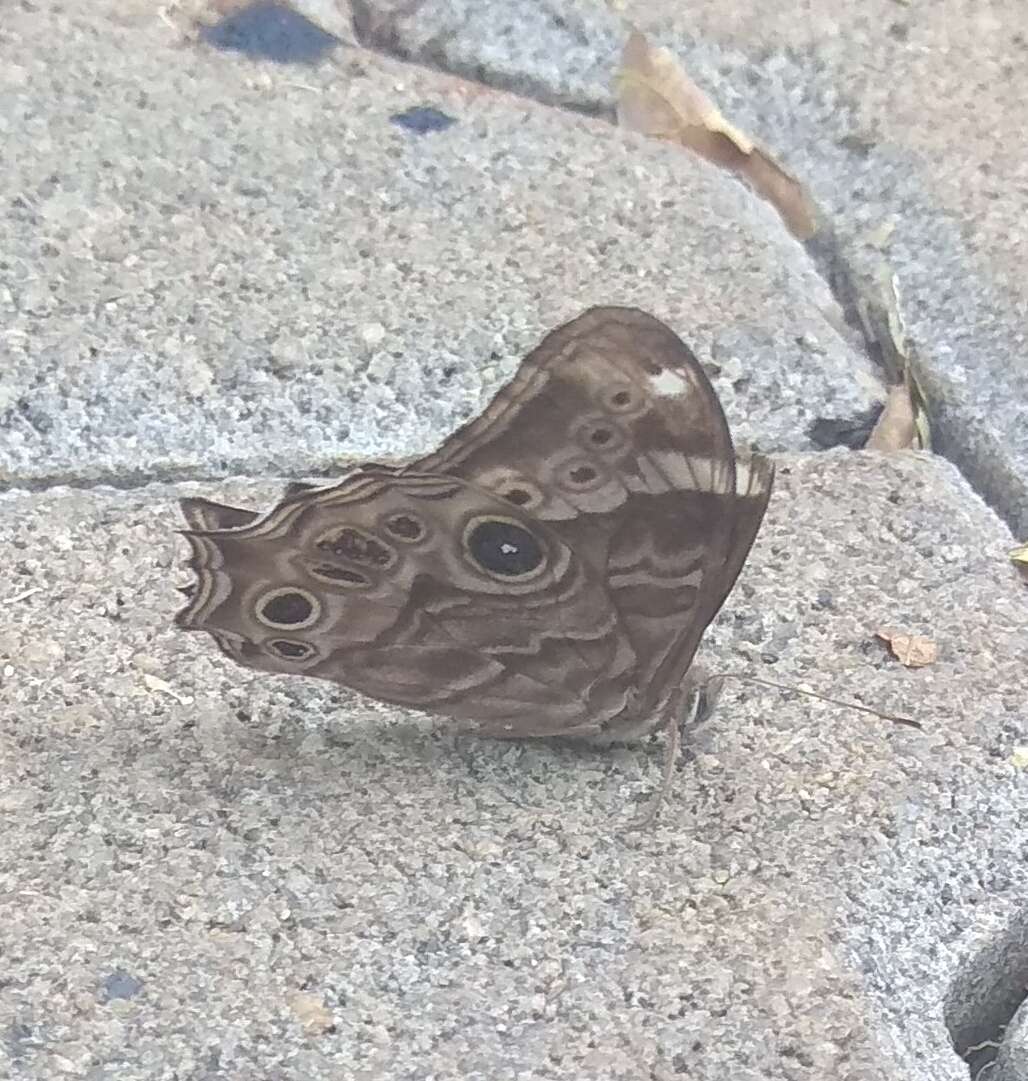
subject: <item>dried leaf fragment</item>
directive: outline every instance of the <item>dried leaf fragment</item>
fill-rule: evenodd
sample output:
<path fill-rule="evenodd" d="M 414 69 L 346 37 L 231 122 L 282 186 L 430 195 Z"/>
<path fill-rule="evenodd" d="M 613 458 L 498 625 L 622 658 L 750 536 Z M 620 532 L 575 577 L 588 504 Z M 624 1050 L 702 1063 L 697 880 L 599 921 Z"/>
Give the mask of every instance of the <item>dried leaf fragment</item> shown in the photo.
<path fill-rule="evenodd" d="M 172 685 L 166 681 L 149 673 L 143 672 L 143 681 L 148 690 L 153 692 L 166 694 L 180 704 L 183 704 L 183 700 L 176 692 Z"/>
<path fill-rule="evenodd" d="M 866 445 L 866 449 L 882 451 L 898 451 L 916 446 L 917 432 L 914 407 L 909 390 L 904 382 L 890 387 L 884 409 L 869 436 Z"/>
<path fill-rule="evenodd" d="M 1023 579 L 1028 583 L 1028 541 L 1010 551 L 1010 558 Z"/>
<path fill-rule="evenodd" d="M 931 449 L 931 432 L 926 399 L 917 379 L 915 355 L 907 334 L 902 314 L 902 301 L 897 277 L 887 266 L 882 265 L 874 289 L 876 295 L 863 298 L 858 308 L 865 336 L 879 351 L 882 365 L 894 383 L 890 388 L 884 410 L 868 439 L 867 449 L 886 451 L 909 449 Z"/>
<path fill-rule="evenodd" d="M 938 653 L 938 647 L 934 641 L 924 636 L 905 634 L 889 630 L 876 631 L 876 637 L 887 644 L 895 658 L 906 667 L 913 668 L 924 667 L 935 663 Z"/>
<path fill-rule="evenodd" d="M 672 53 L 664 47 L 651 47 L 643 34 L 633 29 L 626 43 L 616 81 L 618 124 L 628 129 L 683 145 L 715 164 L 741 175 L 760 196 L 773 205 L 795 236 L 803 241 L 816 232 L 815 208 L 801 184 L 744 133 L 725 119 L 711 99 L 691 80 Z"/>
<path fill-rule="evenodd" d="M 289 1008 L 308 1034 L 320 1034 L 331 1030 L 335 1023 L 332 1013 L 325 1006 L 322 1000 L 317 996 L 302 992 L 296 992 L 290 997 Z"/>

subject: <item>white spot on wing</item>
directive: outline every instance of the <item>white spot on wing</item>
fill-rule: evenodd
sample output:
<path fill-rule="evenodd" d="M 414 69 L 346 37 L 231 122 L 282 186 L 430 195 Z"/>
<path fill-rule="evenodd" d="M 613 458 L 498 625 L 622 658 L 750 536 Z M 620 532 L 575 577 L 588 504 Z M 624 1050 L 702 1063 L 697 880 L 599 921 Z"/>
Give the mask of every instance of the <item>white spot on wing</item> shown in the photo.
<path fill-rule="evenodd" d="M 630 490 L 658 494 L 672 490 L 723 493 L 730 491 L 728 468 L 723 461 L 712 458 L 688 455 L 672 450 L 654 450 L 636 461 L 637 477 L 629 477 L 626 482 Z"/>
<path fill-rule="evenodd" d="M 647 377 L 653 391 L 658 397 L 667 398 L 683 396 L 689 389 L 689 381 L 681 375 L 670 369 L 665 369 L 659 375 Z"/>
<path fill-rule="evenodd" d="M 653 455 L 676 489 L 709 492 L 724 492 L 728 490 L 728 480 L 726 464 L 719 459 L 697 456 L 686 455 L 673 451 L 658 451 Z"/>
<path fill-rule="evenodd" d="M 736 459 L 736 486 L 738 495 L 759 497 L 763 496 L 770 484 L 770 475 L 766 460 L 760 459 L 759 467 L 748 459 Z"/>
<path fill-rule="evenodd" d="M 736 460 L 736 490 L 738 495 L 745 495 L 747 492 L 751 483 L 752 472 L 750 464 L 747 460 Z"/>

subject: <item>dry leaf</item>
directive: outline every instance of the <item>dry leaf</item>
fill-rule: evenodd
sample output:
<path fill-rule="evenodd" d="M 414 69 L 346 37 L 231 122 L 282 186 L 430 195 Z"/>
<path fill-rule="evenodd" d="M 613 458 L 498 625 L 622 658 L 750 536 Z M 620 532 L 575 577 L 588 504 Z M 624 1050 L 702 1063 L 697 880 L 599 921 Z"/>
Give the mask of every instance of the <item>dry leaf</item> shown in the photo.
<path fill-rule="evenodd" d="M 320 998 L 314 995 L 298 992 L 291 996 L 289 1003 L 290 1010 L 301 1024 L 308 1034 L 320 1034 L 331 1030 L 335 1023 L 332 1013 L 327 1009 Z"/>
<path fill-rule="evenodd" d="M 1024 580 L 1028 583 L 1028 542 L 1015 548 L 1010 553 L 1010 557 L 1019 573 Z"/>
<path fill-rule="evenodd" d="M 1016 563 L 1021 563 L 1028 567 L 1028 542 L 1027 542 L 1013 549 L 1010 553 L 1010 558 Z"/>
<path fill-rule="evenodd" d="M 866 445 L 866 449 L 881 451 L 897 451 L 913 447 L 917 439 L 917 431 L 914 408 L 908 388 L 904 383 L 890 387 L 884 410 L 869 435 Z"/>
<path fill-rule="evenodd" d="M 926 401 L 915 374 L 916 364 L 902 315 L 902 300 L 896 275 L 884 265 L 879 272 L 875 296 L 865 297 L 858 306 L 865 337 L 879 348 L 882 365 L 895 385 L 890 387 L 885 409 L 866 443 L 868 449 L 887 451 L 907 449 L 931 449 L 931 433 Z"/>
<path fill-rule="evenodd" d="M 906 385 L 908 394 L 911 400 L 915 419 L 915 427 L 917 434 L 916 449 L 930 450 L 932 443 L 931 428 L 927 408 L 927 401 L 916 379 L 912 365 L 906 369 Z"/>
<path fill-rule="evenodd" d="M 616 80 L 618 123 L 628 129 L 681 144 L 721 167 L 729 169 L 747 180 L 757 193 L 775 207 L 791 231 L 801 240 L 809 239 L 816 231 L 815 208 L 800 183 L 786 172 L 771 156 L 725 119 L 712 101 L 689 77 L 669 49 L 651 47 L 641 32 L 632 31 L 623 51 L 621 68 Z"/>
<path fill-rule="evenodd" d="M 916 635 L 911 635 L 885 630 L 876 632 L 876 637 L 888 644 L 893 655 L 906 667 L 915 668 L 931 665 L 937 660 L 938 650 L 936 643 L 927 637 Z"/>

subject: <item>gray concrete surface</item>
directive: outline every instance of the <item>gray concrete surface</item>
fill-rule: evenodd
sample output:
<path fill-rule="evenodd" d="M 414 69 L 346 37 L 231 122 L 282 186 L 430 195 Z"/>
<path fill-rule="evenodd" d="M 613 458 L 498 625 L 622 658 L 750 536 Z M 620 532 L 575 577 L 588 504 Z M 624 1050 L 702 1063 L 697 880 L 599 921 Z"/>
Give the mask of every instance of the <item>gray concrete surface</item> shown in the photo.
<path fill-rule="evenodd" d="M 0 501 L 2 550 L 15 555 L 2 638 L 4 990 L 0 1008 L 13 1077 L 161 1077 L 609 1077 L 938 1079 L 967 1076 L 946 1030 L 985 1024 L 989 1001 L 946 1000 L 983 948 L 1006 951 L 1009 921 L 1023 903 L 1025 779 L 1010 763 L 1026 721 L 1019 683 L 1028 597 L 1012 585 L 1001 558 L 1009 536 L 949 466 L 929 458 L 836 454 L 782 459 L 782 481 L 750 563 L 708 642 L 707 662 L 918 715 L 920 734 L 829 705 L 742 684 L 728 688 L 716 714 L 690 737 L 667 810 L 651 833 L 623 828 L 662 774 L 660 742 L 606 753 L 476 740 L 323 685 L 261 676 L 234 668 L 204 639 L 171 628 L 178 581 L 175 496 L 186 490 L 262 506 L 276 489 L 268 483 L 7 494 Z M 941 650 L 936 666 L 909 671 L 888 657 L 873 633 L 895 622 L 935 638 Z"/>
<path fill-rule="evenodd" d="M 772 211 L 713 169 L 547 102 L 584 103 L 605 66 L 601 7 L 422 8 L 404 23 L 375 23 L 379 43 L 493 82 L 489 87 L 351 47 L 313 66 L 278 66 L 189 43 L 150 4 L 110 3 L 7 12 L 0 42 L 0 127 L 8 212 L 0 228 L 0 626 L 0 1076 L 111 1079 L 731 1078 L 735 1081 L 947 1081 L 983 1073 L 1024 1081 L 1023 1022 L 1015 1017 L 1028 982 L 1025 892 L 1028 596 L 1006 562 L 1012 534 L 981 499 L 980 434 L 971 411 L 946 420 L 974 484 L 932 456 L 810 453 L 814 420 L 857 417 L 881 396 L 871 366 L 809 254 L 787 236 Z M 333 471 L 342 457 L 422 451 L 473 410 L 547 328 L 595 302 L 637 303 L 673 323 L 709 364 L 739 441 L 777 453 L 781 477 L 756 549 L 705 645 L 705 663 L 917 715 L 923 733 L 770 688 L 729 683 L 717 712 L 689 737 L 667 809 L 651 833 L 623 828 L 661 779 L 661 741 L 607 752 L 480 741 L 331 687 L 247 673 L 169 623 L 183 581 L 175 498 L 188 492 L 264 507 L 287 476 Z M 692 41 L 690 56 L 725 64 L 725 87 L 752 65 L 756 104 L 793 131 L 849 117 L 840 69 L 783 48 L 754 63 L 735 35 L 729 45 Z M 975 285 L 993 303 L 986 272 L 924 251 L 924 341 L 947 340 L 937 310 Z M 895 626 L 936 640 L 938 662 L 910 671 L 889 657 L 874 632 Z M 839 172 L 829 205 L 845 255 L 859 217 L 876 226 L 884 202 L 849 200 Z M 992 353 L 966 375 L 992 425 L 1018 377 L 988 384 Z M 447 131 L 417 137 L 388 118 L 426 104 L 458 120 Z M 925 197 L 912 172 L 886 213 L 921 223 Z M 713 83 L 728 114 L 747 124 L 741 102 Z M 998 317 L 996 339 L 1013 353 L 1018 339 Z M 882 165 L 874 145 L 860 170 Z M 365 40 L 375 12 L 360 8 Z"/>
<path fill-rule="evenodd" d="M 685 4 L 630 0 L 615 6 L 580 0 L 555 5 L 545 0 L 482 3 L 477 0 L 430 0 L 416 4 L 381 2 L 373 39 L 410 57 L 542 100 L 610 117 L 613 106 L 612 84 L 629 21 L 674 52 L 734 123 L 771 147 L 809 188 L 831 225 L 812 248 L 827 277 L 842 279 L 842 297 L 876 291 L 884 267 L 899 277 L 909 330 L 923 364 L 923 380 L 933 402 L 938 443 L 1020 534 L 1028 535 L 1028 386 L 1025 203 L 1025 159 L 1010 124 L 1028 104 L 1024 6 L 1019 0 L 952 0 L 928 6 L 889 0 L 844 4 L 788 0 L 772 9 L 708 0 Z"/>
<path fill-rule="evenodd" d="M 739 417 L 742 441 L 759 438 L 766 449 L 812 448 L 807 430 L 818 418 L 862 416 L 883 394 L 872 368 L 840 331 L 842 317 L 824 282 L 768 209 L 714 169 L 602 124 L 349 49 L 317 69 L 273 67 L 199 46 L 181 47 L 172 29 L 154 16 L 118 23 L 97 7 L 25 15 L 8 28 L 15 65 L 0 115 L 12 209 L 5 226 L 6 284 L 0 298 L 0 345 L 6 356 L 0 391 L 0 480 L 17 485 L 331 470 L 341 456 L 412 454 L 478 407 L 547 330 L 596 303 L 633 303 L 654 309 L 724 370 L 718 389 Z M 390 123 L 390 116 L 419 103 L 433 105 L 459 120 L 443 134 L 417 136 Z"/>
<path fill-rule="evenodd" d="M 1025 1027 L 1028 1020 L 1028 1006 L 1022 1005 L 1005 1032 L 995 1063 L 995 1081 L 1021 1081 L 1028 1073 L 1028 1032 Z"/>

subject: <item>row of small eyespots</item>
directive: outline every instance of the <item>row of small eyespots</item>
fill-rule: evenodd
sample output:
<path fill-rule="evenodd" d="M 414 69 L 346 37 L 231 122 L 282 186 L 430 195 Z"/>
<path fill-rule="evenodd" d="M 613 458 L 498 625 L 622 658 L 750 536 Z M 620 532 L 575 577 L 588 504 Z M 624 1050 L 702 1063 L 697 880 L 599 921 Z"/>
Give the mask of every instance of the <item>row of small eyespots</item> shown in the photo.
<path fill-rule="evenodd" d="M 619 453 L 627 445 L 628 437 L 619 424 L 588 419 L 573 435 L 573 439 L 587 451 L 594 450 L 606 456 Z M 583 491 L 604 483 L 610 476 L 596 467 L 592 458 L 583 457 L 567 463 L 557 478 L 558 485 L 572 492 Z M 608 412 L 615 415 L 625 415 L 638 412 L 648 406 L 648 396 L 636 388 L 624 386 L 607 390 L 601 403 Z M 542 491 L 534 483 L 518 478 L 509 485 L 501 484 L 498 494 L 507 501 L 519 507 L 534 508 L 543 504 L 544 498 Z"/>
<path fill-rule="evenodd" d="M 515 578 L 535 575 L 546 560 L 545 549 L 532 532 L 519 523 L 503 519 L 482 519 L 466 532 L 465 549 L 485 572 L 495 576 Z M 320 615 L 320 602 L 306 591 L 288 587 L 268 593 L 257 605 L 257 618 L 270 628 L 299 630 L 314 624 Z M 382 567 L 395 562 L 395 550 L 364 531 L 350 528 L 334 535 L 334 544 L 323 537 L 317 545 L 356 562 Z M 578 459 L 567 463 L 557 483 L 573 491 L 586 490 L 607 479 L 589 459 Z M 422 540 L 427 532 L 424 523 L 414 515 L 392 514 L 381 523 L 390 536 L 410 544 Z M 333 583 L 358 588 L 370 585 L 370 580 L 359 572 L 325 563 L 308 565 L 313 575 Z M 621 387 L 608 392 L 603 403 L 614 414 L 636 413 L 645 403 L 632 388 Z M 618 448 L 625 440 L 619 428 L 601 423 L 589 426 L 582 439 L 598 449 Z M 540 503 L 543 493 L 534 485 L 520 483 L 503 491 L 501 496 L 516 507 Z M 314 648 L 308 644 L 281 639 L 268 644 L 281 656 L 296 660 L 308 658 Z M 340 544 L 345 535 L 347 544 Z"/>
<path fill-rule="evenodd" d="M 351 564 L 362 565 L 379 570 L 393 566 L 398 556 L 397 549 L 383 541 L 375 534 L 353 526 L 345 526 L 329 531 L 317 539 L 314 546 L 327 554 L 344 559 Z M 326 562 L 309 562 L 307 568 L 314 577 L 329 584 L 362 589 L 371 584 L 371 578 L 357 570 Z M 428 532 L 424 522 L 416 516 L 408 513 L 390 513 L 380 524 L 380 528 L 394 538 L 406 544 L 415 544 L 426 538 Z"/>

